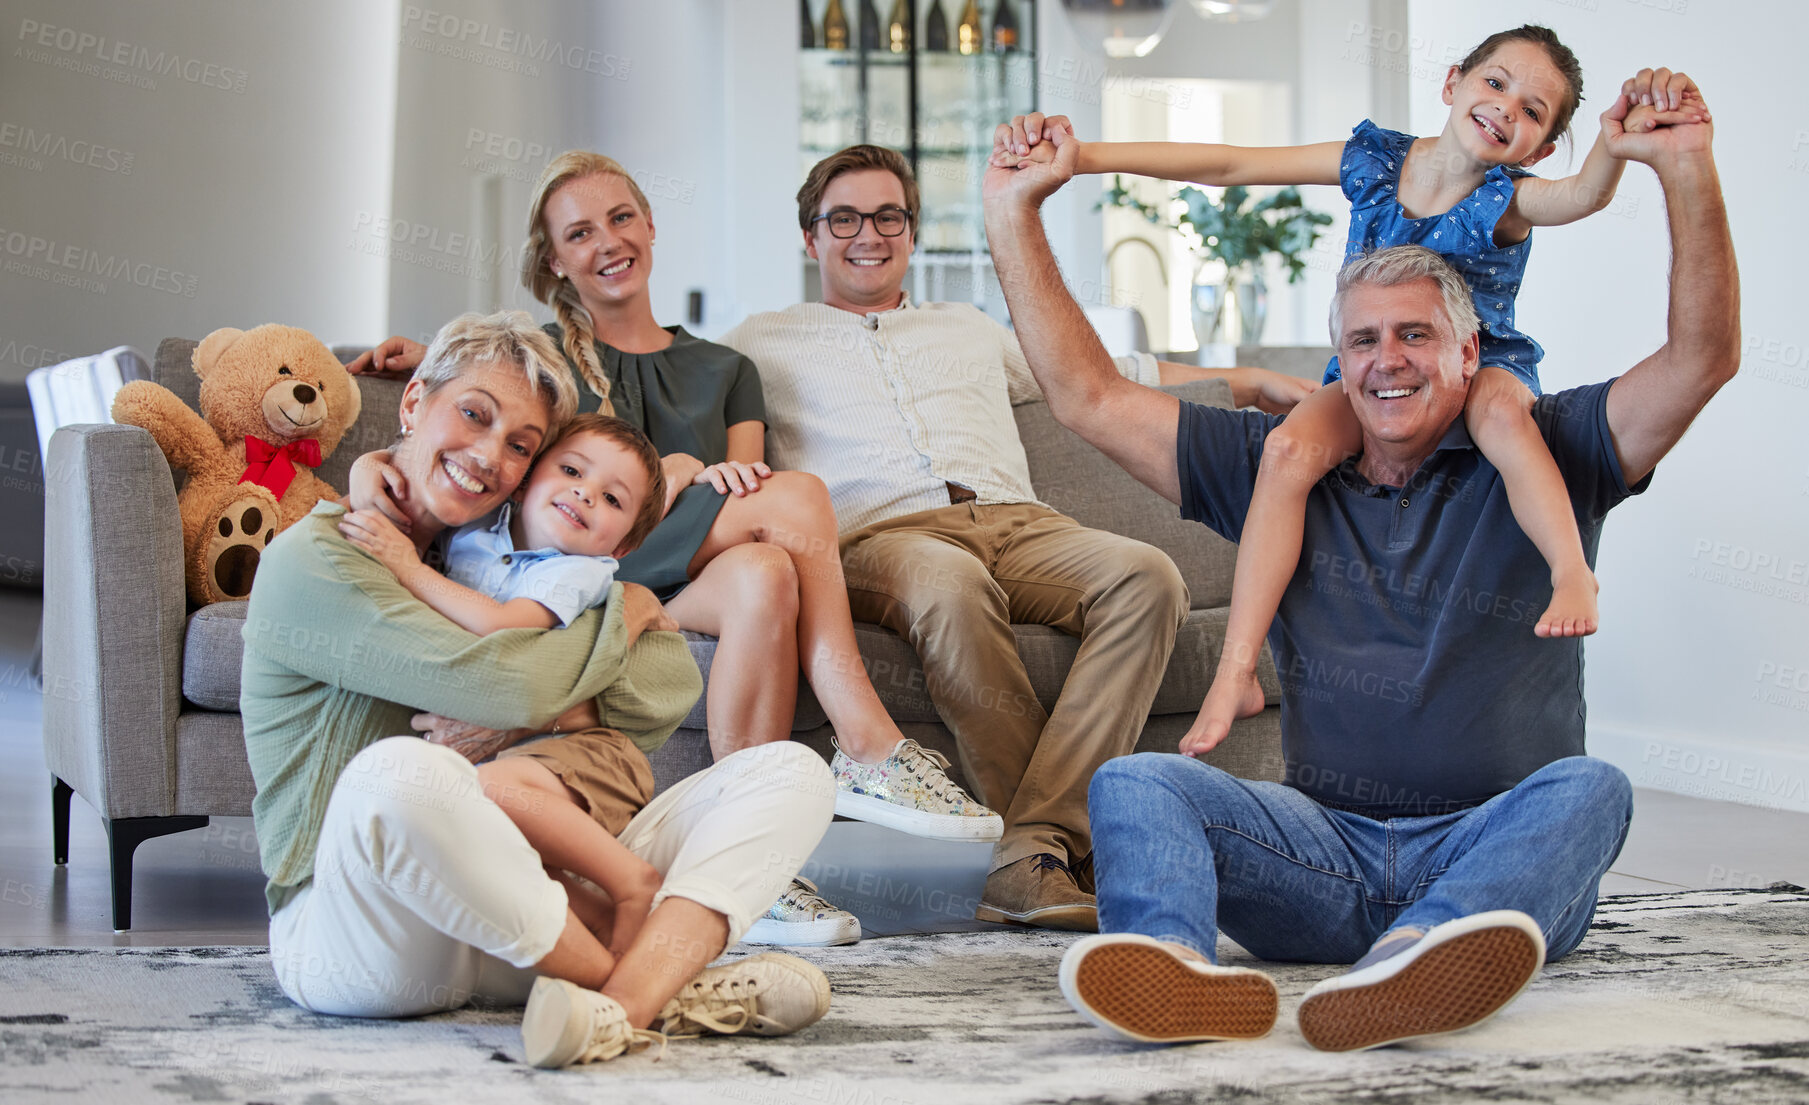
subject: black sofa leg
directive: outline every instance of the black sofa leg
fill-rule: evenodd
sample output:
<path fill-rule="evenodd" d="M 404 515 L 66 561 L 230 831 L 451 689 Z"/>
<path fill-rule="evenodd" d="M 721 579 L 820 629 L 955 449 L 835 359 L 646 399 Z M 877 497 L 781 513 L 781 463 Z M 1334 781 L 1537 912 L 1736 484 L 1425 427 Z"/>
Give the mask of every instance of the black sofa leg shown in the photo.
<path fill-rule="evenodd" d="M 114 931 L 123 932 L 130 928 L 133 857 L 138 844 L 153 838 L 204 827 L 210 823 L 207 816 L 184 815 L 180 816 L 106 819 L 105 823 L 109 839 L 113 919 Z"/>
<path fill-rule="evenodd" d="M 73 790 L 58 777 L 53 775 L 52 800 L 53 828 L 53 861 L 56 866 L 67 865 L 69 833 L 69 820 Z"/>

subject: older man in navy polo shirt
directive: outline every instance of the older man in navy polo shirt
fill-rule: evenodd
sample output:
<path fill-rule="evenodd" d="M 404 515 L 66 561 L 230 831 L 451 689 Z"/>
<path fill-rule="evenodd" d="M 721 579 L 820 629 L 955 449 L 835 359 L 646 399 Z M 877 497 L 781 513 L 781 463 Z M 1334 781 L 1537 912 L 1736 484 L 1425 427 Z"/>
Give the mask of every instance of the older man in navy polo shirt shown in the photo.
<path fill-rule="evenodd" d="M 1082 1016 L 1125 1038 L 1165 1042 L 1262 1036 L 1276 1019 L 1276 988 L 1262 972 L 1215 965 L 1220 930 L 1263 959 L 1356 964 L 1311 990 L 1300 1009 L 1301 1031 L 1313 1046 L 1342 1051 L 1459 1029 L 1488 1018 L 1587 933 L 1600 879 L 1619 850 L 1631 815 L 1630 784 L 1618 769 L 1584 755 L 1581 639 L 1539 639 L 1532 629 L 1550 593 L 1548 567 L 1514 520 L 1500 474 L 1469 440 L 1461 413 L 1479 352 L 1472 298 L 1461 277 L 1433 252 L 1404 246 L 1353 261 L 1340 275 L 1330 324 L 1365 447 L 1311 492 L 1302 557 L 1268 638 L 1282 682 L 1285 782 L 1250 782 L 1180 755 L 1138 755 L 1107 762 L 1090 785 L 1101 934 L 1075 943 L 1062 961 L 1061 989 Z M 1654 467 L 1738 366 L 1737 275 L 1706 122 L 1625 133 L 1625 96 L 1603 122 L 1611 154 L 1653 166 L 1665 191 L 1674 253 L 1667 343 L 1614 380 L 1541 397 L 1532 411 L 1567 483 L 1591 561 L 1607 511 L 1646 486 Z M 987 234 L 1023 349 L 1056 417 L 1199 521 L 1235 541 L 1247 514 L 1264 440 L 1280 417 L 1189 405 L 1118 375 L 1060 280 L 1036 208 L 1073 173 L 1058 132 L 1051 161 L 987 174 Z"/>

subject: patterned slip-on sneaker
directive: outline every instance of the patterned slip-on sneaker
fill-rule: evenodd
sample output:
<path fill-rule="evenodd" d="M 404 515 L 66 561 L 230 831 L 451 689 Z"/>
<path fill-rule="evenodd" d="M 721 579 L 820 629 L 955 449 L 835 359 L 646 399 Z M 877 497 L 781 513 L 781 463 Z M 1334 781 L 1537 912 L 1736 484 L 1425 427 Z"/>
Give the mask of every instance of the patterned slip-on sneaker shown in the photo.
<path fill-rule="evenodd" d="M 1462 1029 L 1483 1022 L 1509 1003 L 1539 973 L 1547 948 L 1538 924 L 1520 911 L 1500 910 L 1476 914 L 1438 925 L 1394 955 L 1315 985 L 1303 1001 L 1297 1013 L 1302 1034 L 1313 1047 L 1328 1051 L 1359 1050 Z"/>
<path fill-rule="evenodd" d="M 614 999 L 564 980 L 541 976 L 535 982 L 527 1004 L 521 1028 L 526 1058 L 533 1067 L 557 1068 L 579 1063 L 608 1060 L 659 1041 L 663 1055 L 666 1038 L 660 1033 L 632 1028 L 623 1009 Z"/>
<path fill-rule="evenodd" d="M 742 939 L 744 943 L 780 946 L 830 946 L 855 944 L 862 935 L 861 923 L 856 916 L 835 906 L 820 896 L 815 885 L 802 877 L 794 877 L 789 887 L 766 913 L 749 927 Z"/>
<path fill-rule="evenodd" d="M 888 827 L 913 835 L 940 840 L 993 842 L 1003 835 L 1001 816 L 977 802 L 947 776 L 948 759 L 908 738 L 895 745 L 887 759 L 871 765 L 854 760 L 840 750 L 839 743 L 831 765 L 837 785 L 835 814 Z"/>
<path fill-rule="evenodd" d="M 1253 1039 L 1266 1035 L 1275 1024 L 1279 999 L 1273 981 L 1261 972 L 1242 967 L 1221 967 L 1142 934 L 1112 933 L 1085 937 L 1073 944 L 1062 957 L 1059 975 L 1061 993 L 1082 1017 L 1107 1032 L 1129 1040 L 1152 1043 Z"/>
<path fill-rule="evenodd" d="M 821 970 L 798 957 L 776 953 L 763 953 L 732 963 L 706 968 L 667 1002 L 655 1020 L 661 1031 L 671 1036 L 704 1034 L 779 1036 L 794 1032 L 819 1020 L 830 1007 L 830 984 Z"/>
<path fill-rule="evenodd" d="M 975 916 L 977 920 L 1075 931 L 1096 932 L 1099 923 L 1095 896 L 1079 889 L 1066 863 L 1051 853 L 1040 853 L 1014 862 L 991 873 L 987 878 Z"/>

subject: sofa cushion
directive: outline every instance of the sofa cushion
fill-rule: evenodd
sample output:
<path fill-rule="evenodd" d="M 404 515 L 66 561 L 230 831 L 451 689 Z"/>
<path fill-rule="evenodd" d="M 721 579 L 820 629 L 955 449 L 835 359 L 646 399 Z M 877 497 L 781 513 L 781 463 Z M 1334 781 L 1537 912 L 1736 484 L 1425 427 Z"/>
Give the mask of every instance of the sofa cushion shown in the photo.
<path fill-rule="evenodd" d="M 1015 414 L 1038 498 L 1082 524 L 1141 540 L 1164 550 L 1174 561 L 1189 589 L 1191 607 L 1197 609 L 1228 605 L 1237 548 L 1204 526 L 1180 517 L 1178 507 L 1139 482 L 1112 460 L 1055 421 L 1045 403 L 1017 406 Z M 1185 400 L 1220 407 L 1231 406 L 1230 386 L 1221 379 L 1210 379 L 1161 389 Z"/>
<path fill-rule="evenodd" d="M 205 711 L 185 711 L 178 717 L 175 754 L 175 814 L 251 816 L 256 784 L 249 767 L 240 715 Z"/>
<path fill-rule="evenodd" d="M 360 377 L 357 381 L 361 396 L 361 414 L 354 426 L 345 433 L 336 449 L 314 472 L 335 489 L 346 489 L 350 466 L 362 453 L 389 447 L 399 432 L 399 407 L 405 381 Z M 188 405 L 198 410 L 200 380 L 193 371 L 192 358 L 198 342 L 194 340 L 170 338 L 159 343 L 151 379 L 177 394 Z M 363 350 L 357 347 L 334 347 L 333 352 L 344 362 L 348 362 Z"/>
<path fill-rule="evenodd" d="M 203 709 L 237 711 L 243 643 L 241 633 L 248 604 L 242 601 L 214 604 L 195 611 L 188 619 L 183 662 L 183 694 L 190 703 Z M 889 714 L 899 723 L 937 723 L 940 719 L 926 689 L 923 669 L 909 643 L 885 627 L 857 622 L 856 636 L 869 677 Z M 1177 635 L 1174 653 L 1150 714 L 1190 713 L 1198 709 L 1216 667 L 1225 629 L 1226 609 L 1192 610 Z M 1078 640 L 1046 626 L 1018 625 L 1012 628 L 1031 684 L 1046 711 L 1053 708 L 1078 649 Z M 807 685 L 801 679 L 792 731 L 802 733 L 826 725 L 827 717 Z M 707 678 L 717 645 L 717 639 L 689 631 L 685 635 L 692 655 Z M 1275 671 L 1265 648 L 1257 672 L 1269 704 L 1280 701 Z M 706 698 L 701 696 L 681 725 L 686 728 L 706 729 Z"/>
<path fill-rule="evenodd" d="M 242 628 L 246 618 L 247 600 L 212 604 L 198 608 L 187 619 L 183 653 L 182 676 L 183 697 L 194 706 L 209 710 L 238 712 L 239 705 L 243 648 Z"/>
<path fill-rule="evenodd" d="M 911 645 L 889 629 L 865 623 L 855 624 L 856 638 L 870 679 L 889 715 L 898 723 L 936 723 L 941 720 L 927 692 L 923 669 Z M 1151 715 L 1197 712 L 1216 669 L 1229 611 L 1222 608 L 1191 611 L 1177 634 L 1175 650 L 1151 709 Z M 1038 625 L 1013 625 L 1014 636 L 1031 685 L 1045 711 L 1053 709 L 1078 651 L 1079 640 L 1052 628 Z M 821 706 L 801 680 L 793 733 L 812 731 L 828 721 Z M 715 638 L 687 632 L 689 648 L 707 680 L 717 643 Z M 1258 677 L 1269 705 L 1279 702 L 1279 685 L 1267 648 L 1259 658 Z M 705 699 L 701 698 L 683 722 L 683 728 L 706 729 Z"/>

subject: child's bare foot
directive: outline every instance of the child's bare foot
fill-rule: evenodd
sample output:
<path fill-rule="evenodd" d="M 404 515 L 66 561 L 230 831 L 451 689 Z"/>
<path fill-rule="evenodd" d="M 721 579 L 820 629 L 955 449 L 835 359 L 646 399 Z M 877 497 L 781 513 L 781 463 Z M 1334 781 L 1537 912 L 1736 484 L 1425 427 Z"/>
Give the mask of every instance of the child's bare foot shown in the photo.
<path fill-rule="evenodd" d="M 1194 723 L 1178 744 L 1182 755 L 1196 756 L 1211 750 L 1225 738 L 1233 721 L 1259 714 L 1265 705 L 1265 697 L 1253 671 L 1222 667 L 1217 672 Z"/>
<path fill-rule="evenodd" d="M 1567 577 L 1553 577 L 1553 598 L 1534 629 L 1538 637 L 1573 637 L 1589 635 L 1597 631 L 1599 620 L 1597 600 L 1599 585 L 1593 573 L 1585 570 Z"/>

